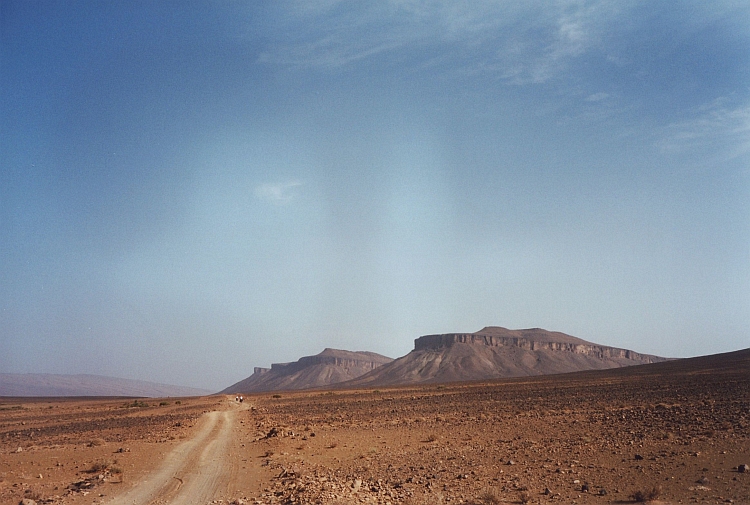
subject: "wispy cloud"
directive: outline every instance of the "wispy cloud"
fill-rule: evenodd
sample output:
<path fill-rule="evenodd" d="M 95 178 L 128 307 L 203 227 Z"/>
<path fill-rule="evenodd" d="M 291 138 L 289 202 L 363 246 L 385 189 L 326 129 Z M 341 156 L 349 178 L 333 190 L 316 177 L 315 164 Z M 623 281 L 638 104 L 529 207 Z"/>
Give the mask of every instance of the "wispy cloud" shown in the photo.
<path fill-rule="evenodd" d="M 616 11 L 610 2 L 602 1 L 591 4 L 575 1 L 561 1 L 547 5 L 547 10 L 536 30 L 525 33 L 527 50 L 519 54 L 513 51 L 500 51 L 499 55 L 501 59 L 510 57 L 517 71 L 511 80 L 517 84 L 534 83 L 542 83 L 554 78 L 566 70 L 571 60 L 598 46 L 605 26 L 614 18 Z"/>
<path fill-rule="evenodd" d="M 255 197 L 276 205 L 283 205 L 292 201 L 297 196 L 296 188 L 302 186 L 302 182 L 296 180 L 282 183 L 267 183 L 259 185 L 254 189 Z"/>
<path fill-rule="evenodd" d="M 736 104 L 728 97 L 722 97 L 695 109 L 691 118 L 683 121 L 672 123 L 665 128 L 663 136 L 657 144 L 666 152 L 681 152 L 701 148 L 721 149 L 725 159 L 732 159 L 750 152 L 750 104 Z"/>
<path fill-rule="evenodd" d="M 319 2 L 302 2 L 299 8 L 290 9 L 287 22 L 301 28 L 290 43 L 288 38 L 270 43 L 258 58 L 260 62 L 303 67 L 338 68 L 360 60 L 391 52 L 440 46 L 462 63 L 464 72 L 493 72 L 512 83 L 544 82 L 554 77 L 566 68 L 569 61 L 596 46 L 601 35 L 619 14 L 619 4 L 608 0 L 589 2 L 574 0 L 511 2 L 482 1 L 460 2 L 449 0 L 402 0 L 372 4 L 355 11 L 349 3 L 326 0 Z"/>
<path fill-rule="evenodd" d="M 585 101 L 590 102 L 599 102 L 608 99 L 610 95 L 607 93 L 603 92 L 600 92 L 592 94 L 585 98 Z"/>

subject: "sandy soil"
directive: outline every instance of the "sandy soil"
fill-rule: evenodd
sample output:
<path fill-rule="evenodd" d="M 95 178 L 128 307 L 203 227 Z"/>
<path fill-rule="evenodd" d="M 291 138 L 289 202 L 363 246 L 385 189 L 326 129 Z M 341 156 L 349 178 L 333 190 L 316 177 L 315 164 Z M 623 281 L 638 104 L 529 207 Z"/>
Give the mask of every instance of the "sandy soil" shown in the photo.
<path fill-rule="evenodd" d="M 750 503 L 750 472 L 739 472 L 740 465 L 750 464 L 750 373 L 746 368 L 703 372 L 675 370 L 659 374 L 607 372 L 509 380 L 480 384 L 460 384 L 374 390 L 284 393 L 253 395 L 240 405 L 228 396 L 172 400 L 145 400 L 149 406 L 124 406 L 133 400 L 39 401 L 0 400 L 0 503 L 17 504 L 24 496 L 45 503 L 85 504 L 200 503 L 394 503 L 426 504 L 441 503 L 630 503 L 652 491 L 658 503 Z"/>

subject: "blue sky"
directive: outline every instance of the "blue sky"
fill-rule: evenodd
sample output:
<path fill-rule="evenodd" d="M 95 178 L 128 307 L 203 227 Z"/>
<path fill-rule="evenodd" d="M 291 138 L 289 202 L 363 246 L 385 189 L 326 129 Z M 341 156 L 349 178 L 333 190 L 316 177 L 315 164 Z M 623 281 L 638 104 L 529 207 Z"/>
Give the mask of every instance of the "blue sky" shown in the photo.
<path fill-rule="evenodd" d="M 422 334 L 475 331 L 487 325 L 547 328 L 613 346 L 679 358 L 750 347 L 750 6 L 743 2 L 495 1 L 291 2 L 53 2 L 8 0 L 0 4 L 0 372 L 92 373 L 219 389 L 250 375 L 253 367 L 297 359 L 329 347 L 405 355 Z"/>

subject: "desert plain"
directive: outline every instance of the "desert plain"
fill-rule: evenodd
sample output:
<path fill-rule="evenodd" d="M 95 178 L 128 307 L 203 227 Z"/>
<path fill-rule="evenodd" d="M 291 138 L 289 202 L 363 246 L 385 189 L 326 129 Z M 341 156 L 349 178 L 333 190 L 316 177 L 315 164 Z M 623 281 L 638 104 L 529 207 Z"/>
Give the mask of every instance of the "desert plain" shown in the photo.
<path fill-rule="evenodd" d="M 154 399 L 111 398 L 75 399 L 45 398 L 0 398 L 0 503 L 103 504 L 370 504 L 627 503 L 750 503 L 750 423 L 750 350 L 735 353 L 609 370 L 509 379 L 373 389 L 341 389 L 247 394 L 241 404 L 234 395 Z"/>

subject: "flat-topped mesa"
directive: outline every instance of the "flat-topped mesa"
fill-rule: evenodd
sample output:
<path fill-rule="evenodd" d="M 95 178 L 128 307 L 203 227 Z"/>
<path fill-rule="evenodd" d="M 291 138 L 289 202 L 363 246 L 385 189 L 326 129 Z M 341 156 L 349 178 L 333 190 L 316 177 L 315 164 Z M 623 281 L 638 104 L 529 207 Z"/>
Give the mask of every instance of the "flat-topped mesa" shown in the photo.
<path fill-rule="evenodd" d="M 275 363 L 271 365 L 271 370 L 287 373 L 292 373 L 314 365 L 329 365 L 347 368 L 357 368 L 364 371 L 372 370 L 383 364 L 390 362 L 392 358 L 388 358 L 375 353 L 365 352 L 356 352 L 327 348 L 317 355 L 301 357 L 298 361 L 286 363 Z"/>
<path fill-rule="evenodd" d="M 333 349 L 327 348 L 318 355 L 301 357 L 298 361 L 287 363 L 273 363 L 270 368 L 255 367 L 252 375 L 222 391 L 223 394 L 232 394 L 240 392 L 256 392 L 261 391 L 303 389 L 315 387 L 322 387 L 349 380 L 372 371 L 376 368 L 392 361 L 392 359 L 375 353 L 361 351 L 357 352 Z"/>
<path fill-rule="evenodd" d="M 327 364 L 346 367 L 360 367 L 369 369 L 373 369 L 384 363 L 380 362 L 377 362 L 369 360 L 363 360 L 342 358 L 333 356 L 310 356 L 308 357 L 303 357 L 298 361 L 300 368 L 315 364 Z"/>
<path fill-rule="evenodd" d="M 646 364 L 664 361 L 661 357 L 638 353 L 630 350 L 599 345 L 566 334 L 555 332 L 549 332 L 537 328 L 521 330 L 509 330 L 498 327 L 488 327 L 474 333 L 454 333 L 423 336 L 415 339 L 415 350 L 437 349 L 450 347 L 457 343 L 498 347 L 502 346 L 517 347 L 525 350 L 534 351 L 542 350 L 568 352 L 600 358 L 621 358 Z"/>

